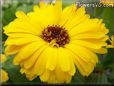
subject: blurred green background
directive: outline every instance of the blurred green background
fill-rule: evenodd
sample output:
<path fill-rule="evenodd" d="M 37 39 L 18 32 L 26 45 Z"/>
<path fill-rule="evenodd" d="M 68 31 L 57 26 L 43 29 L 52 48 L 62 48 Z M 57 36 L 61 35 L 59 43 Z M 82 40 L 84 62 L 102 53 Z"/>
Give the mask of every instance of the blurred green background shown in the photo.
<path fill-rule="evenodd" d="M 108 54 L 104 55 L 99 55 L 100 62 L 97 65 L 95 69 L 92 74 L 88 77 L 84 77 L 79 74 L 77 70 L 77 72 L 75 76 L 73 78 L 71 84 L 113 84 L 114 82 L 114 49 L 108 49 Z M 2 26 L 4 26 L 8 24 L 10 22 L 16 18 L 15 16 L 15 12 L 19 10 L 24 11 L 26 13 L 32 11 L 33 6 L 34 4 L 38 4 L 39 0 L 2 0 Z M 110 30 L 109 34 L 110 36 L 114 34 L 114 7 L 105 7 L 101 6 L 103 7 L 86 7 L 87 13 L 90 14 L 91 18 L 98 18 L 103 19 L 103 21 L 108 29 Z M 36 79 L 32 81 L 28 81 L 25 76 L 26 75 L 21 75 L 19 71 L 19 67 L 17 66 L 12 65 L 12 62 L 13 56 L 8 56 L 7 60 L 3 65 L 3 69 L 4 69 L 8 72 L 9 76 L 9 81 L 6 83 L 13 84 L 22 83 L 24 84 L 41 83 L 39 79 L 40 78 L 36 78 Z M 63 0 L 63 7 L 64 7 L 70 4 L 75 2 L 75 0 Z M 2 44 L 4 44 L 4 42 L 7 38 L 8 37 L 4 34 L 2 29 Z M 4 53 L 4 46 L 3 49 L 2 53 Z"/>

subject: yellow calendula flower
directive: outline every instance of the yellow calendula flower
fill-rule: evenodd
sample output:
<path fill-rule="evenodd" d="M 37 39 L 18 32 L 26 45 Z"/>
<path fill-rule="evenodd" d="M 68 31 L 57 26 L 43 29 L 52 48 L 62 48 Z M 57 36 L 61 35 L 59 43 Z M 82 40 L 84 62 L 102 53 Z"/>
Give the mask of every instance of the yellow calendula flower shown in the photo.
<path fill-rule="evenodd" d="M 4 32 L 8 37 L 8 38 L 5 43 L 6 47 L 5 51 L 7 55 L 16 54 L 14 58 L 13 63 L 16 65 L 20 65 L 21 67 L 21 73 L 25 73 L 27 78 L 30 80 L 32 80 L 38 76 L 39 76 L 41 81 L 43 82 L 52 83 L 69 83 L 76 72 L 76 69 L 78 69 L 80 73 L 84 76 L 86 76 L 90 75 L 93 71 L 95 66 L 98 61 L 98 56 L 94 53 L 100 53 L 102 54 L 107 52 L 107 50 L 103 47 L 107 46 L 106 41 L 108 39 L 107 32 L 108 34 L 108 29 L 106 29 L 105 24 L 101 23 L 103 21 L 96 18 L 94 19 L 90 19 L 90 16 L 86 14 L 85 9 L 85 7 L 81 6 L 83 7 L 78 8 L 73 4 L 63 9 L 62 8 L 62 4 L 61 0 L 57 0 L 54 4 L 45 4 L 44 2 L 40 2 L 40 6 L 34 6 L 33 11 L 26 14 L 25 13 L 20 11 L 15 13 L 17 18 L 4 28 L 5 32 Z"/>
<path fill-rule="evenodd" d="M 101 3 L 107 5 L 113 5 L 114 7 L 114 0 L 100 0 Z"/>
<path fill-rule="evenodd" d="M 3 83 L 7 81 L 9 79 L 8 74 L 5 70 L 1 69 L 0 70 L 1 75 L 0 73 L 0 80 L 1 78 L 0 82 Z"/>
<path fill-rule="evenodd" d="M 1 63 L 4 63 L 6 60 L 6 56 L 3 54 L 1 54 L 0 59 Z"/>
<path fill-rule="evenodd" d="M 0 83 L 4 83 L 5 82 L 9 79 L 8 74 L 5 70 L 1 69 L 0 70 Z M 6 57 L 3 53 L 0 57 L 0 61 L 1 63 L 5 62 L 6 58 Z"/>
<path fill-rule="evenodd" d="M 113 36 L 112 34 L 111 39 L 109 39 L 110 44 L 106 46 L 108 47 L 106 48 L 114 48 L 114 34 Z"/>

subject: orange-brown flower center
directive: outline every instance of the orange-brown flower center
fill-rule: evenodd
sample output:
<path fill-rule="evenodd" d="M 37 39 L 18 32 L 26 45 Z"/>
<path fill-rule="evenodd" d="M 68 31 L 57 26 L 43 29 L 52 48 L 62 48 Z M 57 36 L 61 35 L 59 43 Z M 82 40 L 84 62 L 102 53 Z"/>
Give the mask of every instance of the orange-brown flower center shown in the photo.
<path fill-rule="evenodd" d="M 67 30 L 64 30 L 66 29 L 60 26 L 54 25 L 53 26 L 49 26 L 42 31 L 41 37 L 46 41 L 50 43 L 52 40 L 56 40 L 56 44 L 60 47 L 62 47 L 66 44 L 69 43 L 70 39 L 69 38 L 69 34 L 68 36 Z"/>

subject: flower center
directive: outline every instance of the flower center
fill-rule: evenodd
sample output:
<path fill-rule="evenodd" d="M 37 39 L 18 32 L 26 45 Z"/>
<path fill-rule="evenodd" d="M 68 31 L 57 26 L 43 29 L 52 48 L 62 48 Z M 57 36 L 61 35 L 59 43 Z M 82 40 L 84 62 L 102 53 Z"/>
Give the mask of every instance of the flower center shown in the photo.
<path fill-rule="evenodd" d="M 70 39 L 69 38 L 69 34 L 68 36 L 67 30 L 64 30 L 66 29 L 60 26 L 54 25 L 53 26 L 49 26 L 42 31 L 42 33 L 41 37 L 46 41 L 50 43 L 53 41 L 55 41 L 55 42 L 54 46 L 59 47 L 64 47 L 65 44 L 69 43 Z"/>

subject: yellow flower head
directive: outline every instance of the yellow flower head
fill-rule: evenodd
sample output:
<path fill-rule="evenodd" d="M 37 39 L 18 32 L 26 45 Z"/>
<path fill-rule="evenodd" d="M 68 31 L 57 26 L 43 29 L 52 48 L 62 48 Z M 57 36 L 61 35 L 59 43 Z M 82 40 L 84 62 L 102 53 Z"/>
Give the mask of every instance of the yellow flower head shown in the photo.
<path fill-rule="evenodd" d="M 26 14 L 25 13 L 20 11 L 15 13 L 17 18 L 4 28 L 5 32 L 4 33 L 9 36 L 5 43 L 6 47 L 5 51 L 7 55 L 16 54 L 14 58 L 13 63 L 16 65 L 20 65 L 21 67 L 21 73 L 25 73 L 27 78 L 30 80 L 32 80 L 38 76 L 39 76 L 41 81 L 43 82 L 52 83 L 69 83 L 76 72 L 76 69 L 78 69 L 80 73 L 84 76 L 86 76 L 90 75 L 93 71 L 95 66 L 98 61 L 98 56 L 94 53 L 100 53 L 102 54 L 107 52 L 108 51 L 104 48 L 107 44 L 106 43 L 108 30 L 102 22 L 102 20 L 96 19 L 90 19 L 89 15 L 86 14 L 85 9 L 83 6 L 79 8 L 76 7 L 75 4 L 69 6 L 63 9 L 62 8 L 62 4 L 61 0 L 56 0 L 55 4 L 45 4 L 44 2 L 40 2 L 40 6 L 34 6 L 33 11 Z"/>
<path fill-rule="evenodd" d="M 1 54 L 0 59 L 1 63 L 4 63 L 6 60 L 6 56 L 3 54 Z"/>
<path fill-rule="evenodd" d="M 106 46 L 108 47 L 106 48 L 114 48 L 114 34 L 113 36 L 112 34 L 111 39 L 109 39 L 110 44 Z"/>
<path fill-rule="evenodd" d="M 1 69 L 0 70 L 0 83 L 4 83 L 5 82 L 9 79 L 8 74 L 5 70 Z M 3 54 L 1 54 L 0 59 L 1 64 L 2 63 L 6 61 L 6 56 Z"/>
<path fill-rule="evenodd" d="M 113 5 L 114 7 L 114 0 L 100 0 L 101 3 L 107 5 Z"/>
<path fill-rule="evenodd" d="M 1 69 L 0 70 L 1 75 L 0 73 L 0 80 L 1 78 L 0 83 L 4 83 L 5 82 L 9 79 L 8 74 L 5 70 Z"/>

